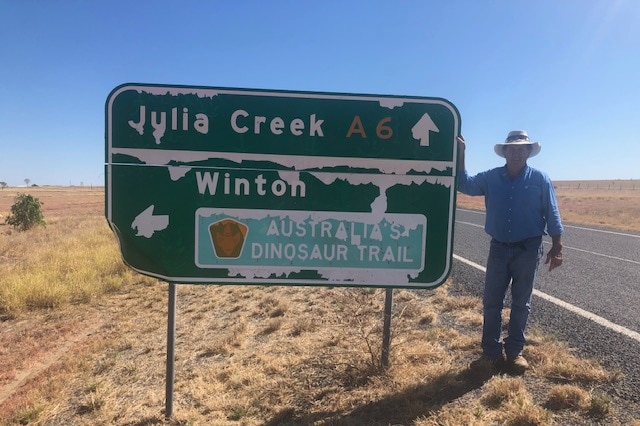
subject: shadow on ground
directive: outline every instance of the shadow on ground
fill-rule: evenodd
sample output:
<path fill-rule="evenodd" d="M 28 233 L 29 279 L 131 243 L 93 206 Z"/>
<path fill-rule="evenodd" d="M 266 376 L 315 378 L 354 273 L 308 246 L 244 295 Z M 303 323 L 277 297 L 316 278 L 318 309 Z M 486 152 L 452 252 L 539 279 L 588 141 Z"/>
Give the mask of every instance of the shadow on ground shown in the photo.
<path fill-rule="evenodd" d="M 365 425 L 370 426 L 396 424 L 409 424 L 418 418 L 427 415 L 431 412 L 437 411 L 445 405 L 481 387 L 493 375 L 490 369 L 467 368 L 461 371 L 448 373 L 440 376 L 428 383 L 422 383 L 407 388 L 400 392 L 374 402 L 367 403 L 347 413 L 337 411 L 333 412 L 328 411 L 311 413 L 297 412 L 293 409 L 288 409 L 281 411 L 265 424 L 269 426 L 292 426 L 313 424 L 318 425 L 352 426 Z"/>

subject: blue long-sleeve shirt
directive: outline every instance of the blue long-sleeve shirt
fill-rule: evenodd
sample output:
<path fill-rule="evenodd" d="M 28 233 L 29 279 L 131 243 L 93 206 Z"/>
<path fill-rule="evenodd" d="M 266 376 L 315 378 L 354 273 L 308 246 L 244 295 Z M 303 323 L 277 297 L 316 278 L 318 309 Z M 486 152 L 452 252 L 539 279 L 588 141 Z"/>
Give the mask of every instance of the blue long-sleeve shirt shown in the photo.
<path fill-rule="evenodd" d="M 507 174 L 506 165 L 479 173 L 474 176 L 469 176 L 466 170 L 457 176 L 458 191 L 468 195 L 484 195 L 486 211 L 485 231 L 496 240 L 503 242 L 516 242 L 548 233 L 551 237 L 561 235 L 564 230 L 561 220 L 554 188 L 550 178 L 542 171 L 526 166 L 521 173 L 515 180 L 511 181 Z"/>

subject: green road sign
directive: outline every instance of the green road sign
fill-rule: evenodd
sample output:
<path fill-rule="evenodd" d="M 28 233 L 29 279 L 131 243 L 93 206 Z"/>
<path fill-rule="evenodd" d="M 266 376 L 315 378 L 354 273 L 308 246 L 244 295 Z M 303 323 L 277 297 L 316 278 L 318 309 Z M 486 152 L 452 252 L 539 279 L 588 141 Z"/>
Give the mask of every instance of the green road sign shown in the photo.
<path fill-rule="evenodd" d="M 460 118 L 455 106 L 441 98 L 384 96 L 179 86 L 127 84 L 113 89 L 106 102 L 106 216 L 119 241 L 124 261 L 136 271 L 172 282 L 181 283 L 369 286 L 423 288 L 438 286 L 447 278 L 451 265 L 455 203 L 456 138 L 460 128 Z"/>

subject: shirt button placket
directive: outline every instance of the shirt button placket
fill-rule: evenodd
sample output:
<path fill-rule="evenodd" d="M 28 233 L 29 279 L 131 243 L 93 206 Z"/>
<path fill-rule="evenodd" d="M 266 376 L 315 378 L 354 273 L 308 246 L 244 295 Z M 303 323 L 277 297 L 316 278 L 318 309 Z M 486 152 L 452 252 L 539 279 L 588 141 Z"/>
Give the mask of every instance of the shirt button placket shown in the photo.
<path fill-rule="evenodd" d="M 512 226 L 513 204 L 513 187 L 511 187 L 511 190 L 509 196 L 508 207 L 507 222 L 508 238 L 508 242 L 512 242 L 513 241 L 512 232 Z M 512 249 L 510 246 L 508 249 L 508 256 L 511 257 L 512 253 Z"/>
<path fill-rule="evenodd" d="M 513 187 L 512 185 L 511 190 L 511 191 L 509 195 L 508 212 L 507 218 L 508 242 L 512 241 L 512 220 L 513 209 L 512 211 L 513 203 Z"/>

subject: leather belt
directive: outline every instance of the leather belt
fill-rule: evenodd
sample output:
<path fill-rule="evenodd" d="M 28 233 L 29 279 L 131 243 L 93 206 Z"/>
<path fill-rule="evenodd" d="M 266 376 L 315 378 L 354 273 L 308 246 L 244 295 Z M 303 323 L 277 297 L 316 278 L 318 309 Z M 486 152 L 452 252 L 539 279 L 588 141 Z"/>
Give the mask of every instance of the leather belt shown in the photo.
<path fill-rule="evenodd" d="M 499 245 L 506 247 L 511 247 L 526 248 L 526 243 L 530 240 L 537 238 L 542 238 L 540 237 L 532 237 L 520 241 L 514 242 L 503 242 L 493 238 L 492 241 Z"/>

